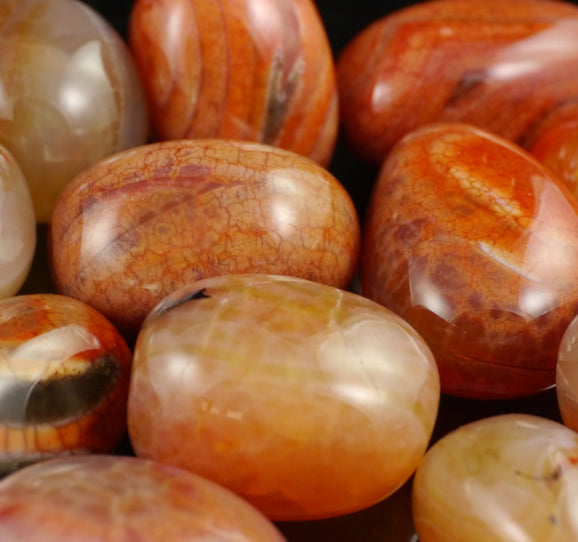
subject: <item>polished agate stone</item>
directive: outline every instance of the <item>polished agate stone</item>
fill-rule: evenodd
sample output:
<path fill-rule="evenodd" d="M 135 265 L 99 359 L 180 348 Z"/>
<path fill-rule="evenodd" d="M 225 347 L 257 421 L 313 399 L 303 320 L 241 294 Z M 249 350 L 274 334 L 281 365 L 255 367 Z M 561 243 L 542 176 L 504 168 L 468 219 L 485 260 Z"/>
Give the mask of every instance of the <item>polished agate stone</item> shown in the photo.
<path fill-rule="evenodd" d="M 505 414 L 479 420 L 458 428 L 438 441 L 427 453 L 416 472 L 413 485 L 412 506 L 415 525 L 420 542 L 516 542 L 525 541 L 558 542 L 578 539 L 578 524 L 576 516 L 576 504 L 578 497 L 578 434 L 559 423 L 541 417 L 521 414 Z"/>
<path fill-rule="evenodd" d="M 564 424 L 578 432 L 578 317 L 575 317 L 570 324 L 564 334 L 561 342 L 558 354 L 558 362 L 556 368 L 556 395 L 560 411 Z"/>
<path fill-rule="evenodd" d="M 148 96 L 155 135 L 160 139 L 201 138 L 220 138 L 249 140 L 282 147 L 309 157 L 326 166 L 332 155 L 338 127 L 337 91 L 333 58 L 323 23 L 312 0 L 168 0 L 137 0 L 132 9 L 129 28 L 129 41 Z"/>
<path fill-rule="evenodd" d="M 436 417 L 440 394 L 437 369 L 429 348 L 411 327 L 384 307 L 353 293 L 298 278 L 256 274 L 219 276 L 195 282 L 169 295 L 149 314 L 137 339 L 129 398 L 128 421 L 130 440 L 138 456 L 176 465 L 226 485 L 275 520 L 299 520 L 335 516 L 367 507 L 392 494 L 411 476 L 427 447 Z"/>
<path fill-rule="evenodd" d="M 29 189 L 21 169 L 7 149 L 0 144 L 0 299 L 16 294 L 24 282 L 30 270 L 36 246 L 36 228 L 34 211 Z"/>
<path fill-rule="evenodd" d="M 445 393 L 478 398 L 506 398 L 530 395 L 554 384 L 558 348 L 564 331 L 578 310 L 578 203 L 553 174 L 525 151 L 504 139 L 468 125 L 456 124 L 438 124 L 419 129 L 404 138 L 389 155 L 379 175 L 368 211 L 361 262 L 360 280 L 363 294 L 397 312 L 419 332 L 433 351 L 440 370 L 442 389 Z"/>
<path fill-rule="evenodd" d="M 578 96 L 578 6 L 568 3 L 537 0 L 487 0 L 476 2 L 469 0 L 444 0 L 419 3 L 381 18 L 356 35 L 347 45 L 337 60 L 337 69 L 341 116 L 345 138 L 357 154 L 372 163 L 381 164 L 387 153 L 400 138 L 420 126 L 434 122 L 463 122 L 473 124 L 503 136 L 524 146 L 534 137 L 542 122 L 558 108 L 577 102 Z"/>
<path fill-rule="evenodd" d="M 578 102 L 559 109 L 544 121 L 528 146 L 528 150 L 539 160 L 552 170 L 568 187 L 574 196 L 578 198 Z"/>
<path fill-rule="evenodd" d="M 199 542 L 206 541 L 235 542 L 283 542 L 284 538 L 266 518 L 247 503 L 229 491 L 207 480 L 177 468 L 131 457 L 92 455 L 54 459 L 24 469 L 0 481 L 0 539 L 4 542 L 21 542 L 25 540 L 41 540 L 45 542 L 116 542 L 120 541 L 159 542 Z"/>
<path fill-rule="evenodd" d="M 123 330 L 136 331 L 149 311 L 165 296 L 180 286 L 205 277 L 231 273 L 258 272 L 297 276 L 343 288 L 351 281 L 357 265 L 360 241 L 360 229 L 355 207 L 343 186 L 321 166 L 300 155 L 262 144 L 220 140 L 184 140 L 157 143 L 126 151 L 98 164 L 79 175 L 61 196 L 53 214 L 51 242 L 54 274 L 58 292 L 78 298 L 95 307 Z"/>
<path fill-rule="evenodd" d="M 20 164 L 30 187 L 38 221 L 48 221 L 55 199 L 63 187 L 84 168 L 112 153 L 145 142 L 148 134 L 146 102 L 139 78 L 126 46 L 110 25 L 97 13 L 78 0 L 6 0 L 0 9 L 0 142 L 8 147 Z"/>
<path fill-rule="evenodd" d="M 126 408 L 131 360 L 131 353 L 120 334 L 102 315 L 82 302 L 58 295 L 44 294 L 33 294 L 12 297 L 0 301 L 0 474 L 5 474 L 30 463 L 60 455 L 114 451 L 126 429 Z"/>

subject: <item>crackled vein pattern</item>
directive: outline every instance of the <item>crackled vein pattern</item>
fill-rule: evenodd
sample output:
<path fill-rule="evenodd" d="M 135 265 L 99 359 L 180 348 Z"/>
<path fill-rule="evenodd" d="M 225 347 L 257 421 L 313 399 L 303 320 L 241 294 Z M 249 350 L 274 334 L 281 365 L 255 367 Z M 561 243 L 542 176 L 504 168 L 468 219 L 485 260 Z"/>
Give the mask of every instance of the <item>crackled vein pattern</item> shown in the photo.
<path fill-rule="evenodd" d="M 0 140 L 16 157 L 29 184 L 38 221 L 48 222 L 56 198 L 64 186 L 84 168 L 113 153 L 145 142 L 148 135 L 147 109 L 143 90 L 128 49 L 114 30 L 101 16 L 84 3 L 74 0 L 6 0 L 0 9 L 0 86 L 2 93 L 0 104 Z"/>
<path fill-rule="evenodd" d="M 439 378 L 433 357 L 422 339 L 405 322 L 385 308 L 353 293 L 297 278 L 255 274 L 214 277 L 199 281 L 168 296 L 147 318 L 137 340 L 129 400 L 128 424 L 131 441 L 137 455 L 173 464 L 213 479 L 247 499 L 271 518 L 281 520 L 309 519 L 341 515 L 366 507 L 392 494 L 410 477 L 427 447 L 437 414 L 439 398 Z"/>
<path fill-rule="evenodd" d="M 133 541 L 146 542 L 187 541 L 256 542 L 283 542 L 284 538 L 263 515 L 231 492 L 207 480 L 177 468 L 131 457 L 99 455 L 55 459 L 34 465 L 11 475 L 0 482 L 0 539 L 4 542 L 17 542 L 40 539 L 44 542 L 76 542 L 80 541 L 103 542 Z"/>
<path fill-rule="evenodd" d="M 102 315 L 82 302 L 62 296 L 47 294 L 35 294 L 12 297 L 0 301 L 0 474 L 8 473 L 29 463 L 60 455 L 95 452 L 111 452 L 116 448 L 126 428 L 126 407 L 132 355 L 120 334 Z"/>
<path fill-rule="evenodd" d="M 338 59 L 337 68 L 341 118 L 345 137 L 357 153 L 370 162 L 380 164 L 389 150 L 401 137 L 420 126 L 434 122 L 465 122 L 486 129 L 526 146 L 547 119 L 560 107 L 577 103 L 578 94 L 578 7 L 570 3 L 535 0 L 486 0 L 479 2 L 464 0 L 445 0 L 419 3 L 386 16 L 370 25 L 351 40 Z"/>
<path fill-rule="evenodd" d="M 359 258 L 360 230 L 355 208 L 343 186 L 322 167 L 300 155 L 261 144 L 220 140 L 184 140 L 157 143 L 127 151 L 100 163 L 78 176 L 63 194 L 55 210 L 52 225 L 52 259 L 56 283 L 60 292 L 80 299 L 94 306 L 122 329 L 135 330 L 155 304 L 177 287 L 205 277 L 228 273 L 259 272 L 297 276 L 344 288 L 351 280 Z"/>
<path fill-rule="evenodd" d="M 323 165 L 328 164 L 333 152 L 338 125 L 337 92 L 333 59 L 326 32 L 313 1 L 305 0 L 138 0 L 131 11 L 129 39 L 132 51 L 147 91 L 155 130 L 159 139 L 202 138 L 224 138 L 256 141 L 282 147 L 309 157 Z"/>
<path fill-rule="evenodd" d="M 420 542 L 443 542 L 458 540 L 462 542 L 516 542 L 525 541 L 558 542 L 578 539 L 578 434 L 561 424 L 544 418 L 520 414 L 506 414 L 476 421 L 458 428 L 441 439 L 427 452 L 416 473 L 413 485 L 412 505 L 414 521 Z"/>
<path fill-rule="evenodd" d="M 467 125 L 439 124 L 419 129 L 405 137 L 388 157 L 378 179 L 368 212 L 361 262 L 362 293 L 394 310 L 415 327 L 432 349 L 439 365 L 443 391 L 457 395 L 486 398 L 529 395 L 554 384 L 557 353 L 563 333 L 578 310 L 578 203 L 553 174 L 520 148 L 503 139 Z"/>

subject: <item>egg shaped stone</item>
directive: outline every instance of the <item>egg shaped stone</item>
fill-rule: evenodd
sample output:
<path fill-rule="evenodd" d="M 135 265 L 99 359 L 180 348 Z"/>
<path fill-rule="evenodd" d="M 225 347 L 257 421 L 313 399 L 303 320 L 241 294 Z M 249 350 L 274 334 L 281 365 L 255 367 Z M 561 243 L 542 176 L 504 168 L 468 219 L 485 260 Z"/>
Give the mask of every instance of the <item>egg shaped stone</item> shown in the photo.
<path fill-rule="evenodd" d="M 360 241 L 359 221 L 352 200 L 341 184 L 323 168 L 311 160 L 291 152 L 261 144 L 221 140 L 180 140 L 145 145 L 114 156 L 83 172 L 69 185 L 56 206 L 51 227 L 51 257 L 55 280 L 59 292 L 82 300 L 96 308 L 123 330 L 137 330 L 147 313 L 165 296 L 180 286 L 205 277 L 231 273 L 259 272 L 296 276 L 344 288 L 351 280 L 357 265 Z"/>
<path fill-rule="evenodd" d="M 437 415 L 440 394 L 437 368 L 428 346 L 408 324 L 381 305 L 350 292 L 298 278 L 259 274 L 217 276 L 195 282 L 166 297 L 146 319 L 136 343 L 129 396 L 128 420 L 130 440 L 137 455 L 181 467 L 213 480 L 232 490 L 275 520 L 303 520 L 341 515 L 370 506 L 392 494 L 410 478 L 428 445 Z"/>
<path fill-rule="evenodd" d="M 48 222 L 56 199 L 63 187 L 81 170 L 113 153 L 145 142 L 148 135 L 148 114 L 142 85 L 127 46 L 109 23 L 88 5 L 78 0 L 8 0 L 1 3 L 0 12 L 0 140 L 16 157 L 29 184 L 38 222 Z"/>
<path fill-rule="evenodd" d="M 126 431 L 126 415 L 129 377 L 132 355 L 123 338 L 108 320 L 91 307 L 75 299 L 53 294 L 31 294 L 12 297 L 0 301 L 0 474 L 9 473 L 30 463 L 62 455 L 113 452 Z"/>
<path fill-rule="evenodd" d="M 434 444 L 427 452 L 416 472 L 413 483 L 412 508 L 415 526 L 420 542 L 515 542 L 523 540 L 546 542 L 560 542 L 578 539 L 578 525 L 576 521 L 576 502 L 578 498 L 578 434 L 561 424 L 545 418 L 524 414 L 504 414 L 478 420 L 459 427 Z"/>
<path fill-rule="evenodd" d="M 166 0 L 136 0 L 130 13 L 129 36 L 130 46 L 146 90 L 156 137 L 162 140 L 186 138 L 220 138 L 249 140 L 282 147 L 309 157 L 323 165 L 327 165 L 333 153 L 338 127 L 337 89 L 333 56 L 323 22 L 313 0 Z"/>
<path fill-rule="evenodd" d="M 555 176 L 525 151 L 504 139 L 469 125 L 457 124 L 438 124 L 421 128 L 408 135 L 392 150 L 379 174 L 368 211 L 361 260 L 361 281 L 363 294 L 388 307 L 408 321 L 428 343 L 438 361 L 443 392 L 467 397 L 488 398 L 507 398 L 533 394 L 554 384 L 558 349 L 564 332 L 578 310 L 578 202 Z"/>
<path fill-rule="evenodd" d="M 283 538 L 276 528 L 259 512 L 231 492 L 207 480 L 185 471 L 170 466 L 131 457 L 104 455 L 91 455 L 55 459 L 36 464 L 11 475 L 0 482 L 0 539 L 4 542 L 20 542 L 24 540 L 41 540 L 45 542 L 113 542 L 132 540 L 142 542 L 186 541 L 255 542 L 283 542 Z"/>
<path fill-rule="evenodd" d="M 36 246 L 36 225 L 33 205 L 28 186 L 21 169 L 14 157 L 4 146 L 0 145 L 0 299 L 16 294 L 26 279 L 30 270 Z"/>
<path fill-rule="evenodd" d="M 569 2 L 532 0 L 485 0 L 481 2 L 466 0 L 421 1 L 374 21 L 351 39 L 337 59 L 337 69 L 341 119 L 344 138 L 358 155 L 379 167 L 387 153 L 400 138 L 419 127 L 434 122 L 457 122 L 473 124 L 507 138 L 525 147 L 543 121 L 560 107 L 576 103 L 578 96 L 578 7 Z"/>

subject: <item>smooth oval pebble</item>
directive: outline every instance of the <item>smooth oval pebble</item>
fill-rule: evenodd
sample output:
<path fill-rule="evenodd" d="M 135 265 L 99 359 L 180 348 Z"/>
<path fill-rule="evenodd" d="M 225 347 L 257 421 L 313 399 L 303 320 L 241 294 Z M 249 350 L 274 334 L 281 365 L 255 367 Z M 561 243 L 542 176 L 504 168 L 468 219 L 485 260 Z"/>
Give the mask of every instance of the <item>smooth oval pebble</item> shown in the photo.
<path fill-rule="evenodd" d="M 430 350 L 410 326 L 385 308 L 351 292 L 292 277 L 248 274 L 215 277 L 199 281 L 168 296 L 148 317 L 137 339 L 129 398 L 128 422 L 130 439 L 138 456 L 170 463 L 215 480 L 246 499 L 274 520 L 302 520 L 340 515 L 364 508 L 392 494 L 409 479 L 426 449 L 436 418 L 440 394 L 438 373 Z"/>
<path fill-rule="evenodd" d="M 0 9 L 0 86 L 2 93 L 0 104 L 0 140 L 16 157 L 29 184 L 37 220 L 49 223 L 55 200 L 65 185 L 83 169 L 113 153 L 145 142 L 148 135 L 148 116 L 145 98 L 139 77 L 128 49 L 114 28 L 98 13 L 84 2 L 73 0 L 3 0 Z"/>
<path fill-rule="evenodd" d="M 321 166 L 297 154 L 262 144 L 220 140 L 183 140 L 157 143 L 132 149 L 102 162 L 80 174 L 62 195 L 54 212 L 51 231 L 52 261 L 55 280 L 59 292 L 78 298 L 94 306 L 123 330 L 137 330 L 148 312 L 165 296 L 180 286 L 206 277 L 230 273 L 258 272 L 296 276 L 344 288 L 351 280 L 357 265 L 360 241 L 359 223 L 353 203 L 343 186 Z"/>
<path fill-rule="evenodd" d="M 33 205 L 28 185 L 20 167 L 13 156 L 4 146 L 0 145 L 0 299 L 16 294 L 27 278 L 32 263 L 36 245 L 36 225 Z"/>
<path fill-rule="evenodd" d="M 388 307 L 408 321 L 429 344 L 439 366 L 443 392 L 456 395 L 483 398 L 507 398 L 533 394 L 554 384 L 558 350 L 563 333 L 578 310 L 578 203 L 555 176 L 520 147 L 487 132 L 464 124 L 438 124 L 421 128 L 408 135 L 393 149 L 380 172 L 367 214 L 360 273 L 363 294 Z"/>
<path fill-rule="evenodd" d="M 435 122 L 458 122 L 472 124 L 507 138 L 525 147 L 543 122 L 557 109 L 576 102 L 578 94 L 578 7 L 568 2 L 533 0 L 487 0 L 476 2 L 469 0 L 443 0 L 420 2 L 385 16 L 366 27 L 349 42 L 337 60 L 340 115 L 344 138 L 360 157 L 379 166 L 393 145 L 402 137 L 421 126 Z"/>
<path fill-rule="evenodd" d="M 576 505 L 578 498 L 578 434 L 563 425 L 545 418 L 522 414 L 505 414 L 479 420 L 460 427 L 442 438 L 428 450 L 415 475 L 413 484 L 412 507 L 414 521 L 420 542 L 518 542 L 523 541 L 564 542 L 578 539 L 578 523 L 576 519 Z"/>
<path fill-rule="evenodd" d="M 159 542 L 283 542 L 284 538 L 270 522 L 251 506 L 229 491 L 209 481 L 177 468 L 131 457 L 94 455 L 54 459 L 23 469 L 0 482 L 0 539 L 4 542 L 21 542 L 25 540 L 48 542 L 116 542 L 120 541 Z"/>
<path fill-rule="evenodd" d="M 12 297 L 0 301 L 0 476 L 30 463 L 61 455 L 112 452 L 116 449 L 125 432 L 128 389 L 132 354 L 121 335 L 108 320 L 91 307 L 75 299 L 54 294 L 31 294 Z"/>

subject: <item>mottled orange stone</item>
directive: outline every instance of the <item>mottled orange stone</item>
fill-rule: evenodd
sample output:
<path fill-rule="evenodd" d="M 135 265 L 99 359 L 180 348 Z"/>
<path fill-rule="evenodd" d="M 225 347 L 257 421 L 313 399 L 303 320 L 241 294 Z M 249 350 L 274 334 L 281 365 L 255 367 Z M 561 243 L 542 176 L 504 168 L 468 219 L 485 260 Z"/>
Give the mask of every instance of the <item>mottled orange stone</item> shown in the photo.
<path fill-rule="evenodd" d="M 58 295 L 44 294 L 15 296 L 0 301 L 0 472 L 6 473 L 32 462 L 60 455 L 95 452 L 111 452 L 117 447 L 126 427 L 126 407 L 132 354 L 118 331 L 104 317 L 91 307 L 77 300 Z"/>
<path fill-rule="evenodd" d="M 214 276 L 191 284 L 169 295 L 147 318 L 137 339 L 129 398 L 128 421 L 130 440 L 138 456 L 172 464 L 217 481 L 246 499 L 274 520 L 302 520 L 336 516 L 365 508 L 392 494 L 411 477 L 427 448 L 436 418 L 440 394 L 439 379 L 434 357 L 422 338 L 403 320 L 380 305 L 353 293 L 302 279 L 260 274 Z"/>
<path fill-rule="evenodd" d="M 341 116 L 345 137 L 353 149 L 366 160 L 379 165 L 396 141 L 419 126 L 433 122 L 462 122 L 476 125 L 512 140 L 524 146 L 542 120 L 557 108 L 578 100 L 578 6 L 558 1 L 526 0 L 487 0 L 476 2 L 469 0 L 442 0 L 420 3 L 386 16 L 372 24 L 352 39 L 338 59 L 337 68 Z"/>
<path fill-rule="evenodd" d="M 333 152 L 338 126 L 337 93 L 333 58 L 325 30 L 315 5 L 311 0 L 181 0 L 137 0 L 131 12 L 129 38 L 132 51 L 147 91 L 154 128 L 158 139 L 200 138 L 226 138 L 256 141 L 289 149 L 327 165 Z"/>
<path fill-rule="evenodd" d="M 554 384 L 557 352 L 564 331 L 578 310 L 578 202 L 555 176 L 525 151 L 504 139 L 467 125 L 439 124 L 419 129 L 404 138 L 389 155 L 380 173 L 368 212 L 361 262 L 361 281 L 364 294 L 392 309 L 403 317 L 425 338 L 435 355 L 440 371 L 443 391 L 458 395 L 487 398 L 513 397 L 531 394 Z"/>
<path fill-rule="evenodd" d="M 297 276 L 340 287 L 349 285 L 357 264 L 360 241 L 360 228 L 355 208 L 345 189 L 331 174 L 311 160 L 294 153 L 262 144 L 219 140 L 184 140 L 157 143 L 127 151 L 102 162 L 76 178 L 61 197 L 54 212 L 51 231 L 52 263 L 58 292 L 78 298 L 95 307 L 123 330 L 134 331 L 157 302 L 178 287 L 204 277 L 230 273 L 258 272 Z"/>
<path fill-rule="evenodd" d="M 578 195 L 578 104 L 573 104 L 558 110 L 542 123 L 528 146 L 528 150 L 539 160 L 552 170 L 569 188 L 576 198 Z"/>
<path fill-rule="evenodd" d="M 283 542 L 284 538 L 267 518 L 230 491 L 191 473 L 170 466 L 131 457 L 100 455 L 90 455 L 46 461 L 19 471 L 0 482 L 0 539 L 4 542 L 21 542 L 25 540 L 40 540 L 44 542 L 120 542 L 186 542 L 205 541 L 234 542 Z"/>

